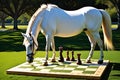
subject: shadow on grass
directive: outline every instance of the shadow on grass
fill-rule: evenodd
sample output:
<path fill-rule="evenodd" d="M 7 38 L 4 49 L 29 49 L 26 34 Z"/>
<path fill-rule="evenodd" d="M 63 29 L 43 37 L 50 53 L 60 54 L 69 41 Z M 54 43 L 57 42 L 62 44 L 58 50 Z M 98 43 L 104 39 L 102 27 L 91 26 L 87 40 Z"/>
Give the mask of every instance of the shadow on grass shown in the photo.
<path fill-rule="evenodd" d="M 102 76 L 101 80 L 108 80 L 111 70 L 113 70 L 120 71 L 120 63 L 109 63 L 107 67 Z M 115 73 L 117 74 L 112 74 L 112 76 L 120 77 L 120 73 Z"/>
<path fill-rule="evenodd" d="M 0 31 L 0 51 L 24 51 L 25 49 L 23 45 L 22 45 L 24 37 L 23 39 L 23 36 L 21 34 L 21 32 L 24 32 L 25 34 L 25 30 L 21 30 L 17 31 L 8 30 L 6 31 Z M 73 48 L 71 49 L 76 50 L 89 50 L 90 48 L 90 44 L 88 39 L 86 35 L 84 34 L 86 33 L 80 33 L 82 34 L 73 37 L 67 38 L 65 38 L 55 37 L 55 40 L 56 50 L 58 50 L 58 48 L 61 44 L 64 48 L 64 50 L 69 49 Z M 41 34 L 39 34 L 38 39 L 39 46 L 38 50 L 42 50 L 41 51 L 45 50 L 45 46 L 46 42 L 44 41 L 46 41 L 44 36 Z"/>
<path fill-rule="evenodd" d="M 25 51 L 25 49 L 23 45 L 22 46 L 23 40 L 23 35 L 22 37 L 21 32 L 24 32 L 25 34 L 25 30 L 14 31 L 12 30 L 8 30 L 4 31 L 0 31 L 0 51 Z M 77 50 L 90 50 L 90 44 L 88 39 L 84 32 L 82 32 L 82 33 L 76 36 L 68 38 L 65 38 L 55 37 L 55 40 L 56 50 L 58 50 L 58 48 L 60 45 L 64 47 L 64 50 L 70 49 Z M 115 48 L 115 50 L 120 50 L 120 46 L 119 48 L 120 45 L 119 42 L 120 44 L 120 34 L 119 36 L 120 31 L 113 31 L 113 41 Z M 46 42 L 44 41 L 46 41 L 44 36 L 40 33 L 38 37 L 38 40 L 39 46 L 38 50 L 42 51 L 45 50 L 45 46 Z M 100 33 L 102 41 L 103 40 L 103 36 L 101 31 Z M 100 47 L 96 46 L 96 50 L 99 50 L 99 48 Z"/>

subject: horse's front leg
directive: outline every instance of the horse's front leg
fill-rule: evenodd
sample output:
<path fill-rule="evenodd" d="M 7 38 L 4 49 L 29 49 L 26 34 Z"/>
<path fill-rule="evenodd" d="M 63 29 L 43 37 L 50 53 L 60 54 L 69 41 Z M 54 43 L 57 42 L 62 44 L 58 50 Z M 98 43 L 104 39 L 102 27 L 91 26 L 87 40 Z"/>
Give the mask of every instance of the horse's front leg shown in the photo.
<path fill-rule="evenodd" d="M 55 55 L 56 57 L 55 46 L 54 37 L 52 37 L 51 47 L 53 51 L 53 54 L 51 62 L 52 60 L 52 62 L 56 62 Z"/>
<path fill-rule="evenodd" d="M 48 56 L 50 48 L 51 39 L 51 35 L 46 35 L 46 47 L 45 48 L 46 52 L 45 61 L 43 65 L 46 66 L 48 65 L 47 60 L 48 60 Z"/>

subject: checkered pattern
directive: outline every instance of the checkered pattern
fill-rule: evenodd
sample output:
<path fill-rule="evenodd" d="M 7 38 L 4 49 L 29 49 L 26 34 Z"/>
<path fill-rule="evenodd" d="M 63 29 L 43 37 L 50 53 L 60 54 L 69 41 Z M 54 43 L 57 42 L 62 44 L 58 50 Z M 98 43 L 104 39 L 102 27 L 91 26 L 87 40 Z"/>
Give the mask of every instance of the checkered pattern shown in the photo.
<path fill-rule="evenodd" d="M 51 59 L 48 60 L 48 66 L 44 66 L 42 65 L 44 62 L 44 58 L 35 58 L 34 62 L 31 64 L 30 64 L 26 62 L 22 64 L 8 70 L 7 71 L 8 75 L 10 73 L 23 74 L 27 75 L 28 74 L 33 75 L 37 74 L 35 75 L 49 76 L 53 76 L 54 78 L 54 74 L 57 78 L 57 76 L 60 77 L 73 77 L 71 76 L 78 77 L 82 77 L 80 76 L 84 77 L 85 75 L 85 78 L 90 77 L 91 77 L 91 78 L 95 76 L 95 78 L 98 77 L 100 78 L 106 67 L 109 61 L 108 60 L 104 60 L 104 63 L 102 65 L 98 65 L 97 62 L 97 60 L 92 60 L 92 63 L 85 63 L 85 59 L 80 60 L 82 61 L 82 65 L 78 65 L 77 66 L 76 61 L 66 61 L 62 63 L 63 62 L 51 62 Z"/>

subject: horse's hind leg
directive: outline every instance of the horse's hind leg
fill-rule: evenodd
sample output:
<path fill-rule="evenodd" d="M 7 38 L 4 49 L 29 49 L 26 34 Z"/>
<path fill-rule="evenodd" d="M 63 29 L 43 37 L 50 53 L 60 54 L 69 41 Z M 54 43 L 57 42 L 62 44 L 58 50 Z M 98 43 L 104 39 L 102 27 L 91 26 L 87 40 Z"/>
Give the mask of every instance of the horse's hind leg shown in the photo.
<path fill-rule="evenodd" d="M 52 37 L 51 47 L 53 51 L 52 62 L 56 62 L 55 56 L 56 56 L 55 50 L 55 46 L 54 37 Z"/>
<path fill-rule="evenodd" d="M 104 55 L 103 52 L 103 43 L 100 37 L 99 32 L 96 32 L 93 34 L 96 41 L 100 49 L 100 57 L 98 63 L 98 64 L 102 64 L 103 62 Z"/>
<path fill-rule="evenodd" d="M 87 35 L 89 40 L 91 44 L 91 50 L 90 50 L 88 58 L 86 60 L 87 63 L 91 63 L 91 58 L 93 54 L 96 44 L 96 40 L 95 42 L 93 35 L 88 31 L 85 31 L 86 35 Z"/>

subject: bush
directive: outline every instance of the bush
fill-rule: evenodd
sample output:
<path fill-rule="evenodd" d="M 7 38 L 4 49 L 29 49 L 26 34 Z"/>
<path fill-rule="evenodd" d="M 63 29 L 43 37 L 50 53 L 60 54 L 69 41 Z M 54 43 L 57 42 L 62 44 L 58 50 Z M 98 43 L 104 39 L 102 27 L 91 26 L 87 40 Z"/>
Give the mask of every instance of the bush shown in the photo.
<path fill-rule="evenodd" d="M 106 9 L 109 14 L 110 14 L 112 21 L 113 22 L 117 22 L 117 12 L 115 8 L 114 6 L 114 8 L 110 8 Z"/>

